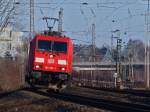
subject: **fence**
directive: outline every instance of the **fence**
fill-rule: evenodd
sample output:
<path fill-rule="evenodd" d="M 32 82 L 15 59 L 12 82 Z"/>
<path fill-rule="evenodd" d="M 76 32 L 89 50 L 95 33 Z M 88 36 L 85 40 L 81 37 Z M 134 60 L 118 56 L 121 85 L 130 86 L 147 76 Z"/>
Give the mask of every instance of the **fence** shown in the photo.
<path fill-rule="evenodd" d="M 79 85 L 95 87 L 113 88 L 115 88 L 115 82 L 114 73 L 116 72 L 115 65 L 114 66 L 110 65 L 107 65 L 107 67 L 108 68 L 104 68 L 106 65 L 97 66 L 97 67 L 95 66 L 87 68 L 87 65 L 81 67 L 81 65 L 80 64 L 78 68 L 76 64 L 76 67 L 74 67 L 73 75 L 73 79 L 74 83 L 78 84 Z M 130 69 L 128 65 L 126 65 L 125 70 L 122 66 L 122 70 L 121 79 L 122 79 L 121 83 L 124 88 L 145 88 L 145 80 L 144 69 L 144 65 L 134 65 L 133 68 L 132 73 L 130 73 Z"/>

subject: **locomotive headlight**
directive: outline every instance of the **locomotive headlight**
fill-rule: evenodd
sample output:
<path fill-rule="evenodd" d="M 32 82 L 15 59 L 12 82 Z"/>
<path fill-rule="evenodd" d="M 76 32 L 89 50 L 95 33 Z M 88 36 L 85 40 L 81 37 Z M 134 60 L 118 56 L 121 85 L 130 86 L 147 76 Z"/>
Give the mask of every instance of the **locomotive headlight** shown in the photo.
<path fill-rule="evenodd" d="M 35 63 L 36 62 L 44 63 L 44 58 L 42 58 L 36 57 L 35 59 Z"/>
<path fill-rule="evenodd" d="M 50 55 L 50 58 L 53 58 L 53 55 Z"/>
<path fill-rule="evenodd" d="M 58 60 L 58 64 L 63 65 L 67 65 L 67 61 L 65 60 Z"/>
<path fill-rule="evenodd" d="M 37 68 L 40 68 L 40 66 L 38 65 L 34 66 Z"/>
<path fill-rule="evenodd" d="M 66 68 L 62 68 L 60 69 L 64 71 L 65 69 Z"/>

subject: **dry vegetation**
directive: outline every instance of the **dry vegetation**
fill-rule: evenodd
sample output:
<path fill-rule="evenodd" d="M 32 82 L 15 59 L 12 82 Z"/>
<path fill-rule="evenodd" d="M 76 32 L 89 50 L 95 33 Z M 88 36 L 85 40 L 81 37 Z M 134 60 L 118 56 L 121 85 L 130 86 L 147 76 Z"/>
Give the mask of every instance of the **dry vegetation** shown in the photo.
<path fill-rule="evenodd" d="M 11 59 L 0 59 L 0 87 L 1 91 L 6 91 L 13 90 L 17 88 L 19 88 L 19 86 L 23 83 L 21 82 L 22 78 L 23 68 L 21 62 L 21 61 L 18 57 L 15 61 Z"/>

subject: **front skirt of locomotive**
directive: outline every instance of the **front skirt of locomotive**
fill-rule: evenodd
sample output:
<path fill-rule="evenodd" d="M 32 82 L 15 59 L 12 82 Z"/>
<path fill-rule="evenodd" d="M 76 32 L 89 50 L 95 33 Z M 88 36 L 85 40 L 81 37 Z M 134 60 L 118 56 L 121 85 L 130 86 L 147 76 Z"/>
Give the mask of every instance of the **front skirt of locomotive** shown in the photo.
<path fill-rule="evenodd" d="M 46 84 L 53 83 L 51 84 L 60 83 L 65 83 L 70 79 L 70 75 L 66 73 L 58 72 L 47 72 L 43 71 L 45 72 L 39 71 L 32 71 L 28 76 L 27 80 L 28 80 L 29 83 L 38 84 Z"/>

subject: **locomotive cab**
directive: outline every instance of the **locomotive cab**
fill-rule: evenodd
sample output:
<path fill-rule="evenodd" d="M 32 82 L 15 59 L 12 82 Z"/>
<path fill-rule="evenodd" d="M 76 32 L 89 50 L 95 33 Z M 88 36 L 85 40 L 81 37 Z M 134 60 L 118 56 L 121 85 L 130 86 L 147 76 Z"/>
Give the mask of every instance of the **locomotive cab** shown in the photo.
<path fill-rule="evenodd" d="M 34 39 L 31 41 L 30 46 L 29 56 L 28 77 L 28 82 L 34 84 L 48 84 L 49 86 L 54 85 L 58 88 L 62 88 L 62 86 L 66 84 L 69 80 L 71 75 L 72 69 L 72 59 L 73 47 L 71 39 L 67 37 L 62 36 L 58 36 L 36 35 Z"/>

